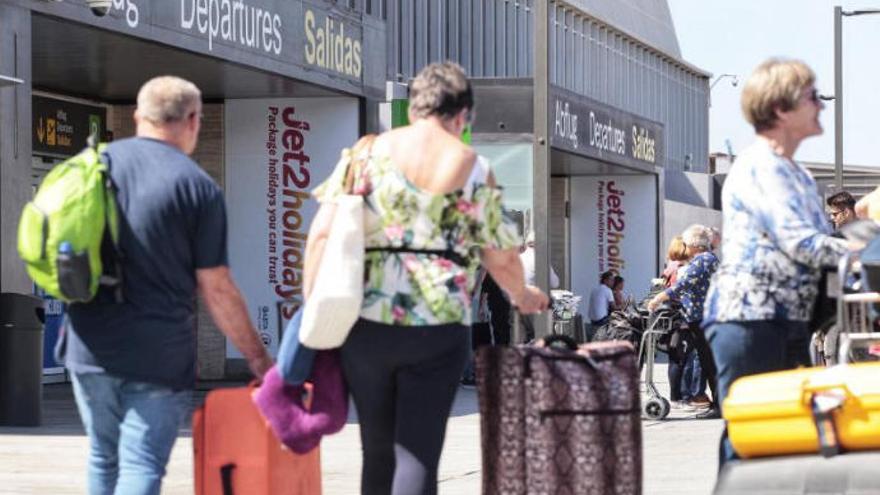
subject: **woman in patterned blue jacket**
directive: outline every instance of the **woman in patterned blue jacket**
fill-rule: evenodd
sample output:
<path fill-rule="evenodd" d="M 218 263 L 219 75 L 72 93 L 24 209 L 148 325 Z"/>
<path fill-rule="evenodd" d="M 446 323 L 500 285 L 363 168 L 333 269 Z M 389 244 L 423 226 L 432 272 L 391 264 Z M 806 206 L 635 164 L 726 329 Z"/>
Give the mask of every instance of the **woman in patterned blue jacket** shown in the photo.
<path fill-rule="evenodd" d="M 703 372 L 713 396 L 713 402 L 708 410 L 696 415 L 701 419 L 718 419 L 720 410 L 716 407 L 718 394 L 716 384 L 716 368 L 711 351 L 701 327 L 704 304 L 711 278 L 719 264 L 719 260 L 711 250 L 713 233 L 709 228 L 702 225 L 695 224 L 687 228 L 681 236 L 686 248 L 686 255 L 690 260 L 683 275 L 679 277 L 674 285 L 659 293 L 648 303 L 647 308 L 653 312 L 661 304 L 671 299 L 680 302 L 686 323 L 688 338 L 698 355 Z M 670 398 L 676 408 L 688 407 L 690 405 L 682 403 L 680 390 L 683 368 L 683 362 L 675 363 L 675 357 L 670 355 L 669 377 L 670 383 Z"/>
<path fill-rule="evenodd" d="M 756 140 L 737 157 L 724 184 L 722 195 L 723 231 L 721 263 L 712 282 L 705 304 L 703 323 L 717 366 L 718 404 L 722 403 L 732 382 L 742 376 L 793 367 L 792 356 L 807 356 L 808 322 L 817 293 L 820 266 L 835 264 L 848 248 L 846 241 L 833 238 L 814 179 L 808 170 L 792 159 L 802 139 L 823 133 L 818 117 L 824 106 L 814 85 L 816 75 L 804 63 L 796 60 L 770 59 L 759 66 L 744 85 L 741 102 L 743 113 L 756 132 Z M 721 463 L 737 458 L 724 432 L 720 451 Z"/>

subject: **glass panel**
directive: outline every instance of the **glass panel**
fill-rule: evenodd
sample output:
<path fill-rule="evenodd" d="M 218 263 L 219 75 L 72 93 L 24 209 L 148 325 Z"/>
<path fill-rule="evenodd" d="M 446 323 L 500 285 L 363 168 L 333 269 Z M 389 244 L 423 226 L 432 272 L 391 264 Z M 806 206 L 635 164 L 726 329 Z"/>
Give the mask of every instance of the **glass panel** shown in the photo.
<path fill-rule="evenodd" d="M 530 218 L 533 205 L 533 154 L 532 143 L 483 143 L 475 142 L 473 146 L 478 153 L 488 159 L 498 184 L 504 188 L 504 207 L 513 214 L 522 228 L 524 219 Z"/>

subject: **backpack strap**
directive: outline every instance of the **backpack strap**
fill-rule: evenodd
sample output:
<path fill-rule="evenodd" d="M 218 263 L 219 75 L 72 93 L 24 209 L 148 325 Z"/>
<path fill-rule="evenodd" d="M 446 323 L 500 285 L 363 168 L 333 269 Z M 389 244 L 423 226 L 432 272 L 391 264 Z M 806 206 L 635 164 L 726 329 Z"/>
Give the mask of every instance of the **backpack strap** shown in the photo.
<path fill-rule="evenodd" d="M 105 250 L 105 243 L 107 253 L 112 259 L 113 270 L 107 270 L 106 263 L 104 271 L 99 278 L 99 284 L 113 290 L 115 303 L 124 303 L 122 261 L 124 257 L 119 244 L 119 220 L 118 205 L 116 201 L 116 189 L 111 176 L 111 167 L 112 161 L 106 150 L 107 144 L 103 143 L 95 146 L 90 141 L 89 145 L 93 147 L 102 166 L 101 171 L 104 188 L 105 216 L 105 235 L 102 241 L 102 255 Z"/>

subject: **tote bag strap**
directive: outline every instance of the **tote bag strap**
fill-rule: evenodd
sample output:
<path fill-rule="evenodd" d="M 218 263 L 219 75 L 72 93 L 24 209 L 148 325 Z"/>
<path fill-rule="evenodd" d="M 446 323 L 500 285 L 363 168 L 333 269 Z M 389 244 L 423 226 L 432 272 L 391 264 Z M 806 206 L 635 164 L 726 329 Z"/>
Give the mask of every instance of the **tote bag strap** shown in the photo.
<path fill-rule="evenodd" d="M 343 189 L 346 194 L 352 194 L 355 180 L 356 174 L 363 170 L 369 160 L 372 147 L 376 137 L 376 134 L 368 134 L 359 139 L 352 148 L 351 152 L 352 158 L 349 163 L 343 185 Z"/>

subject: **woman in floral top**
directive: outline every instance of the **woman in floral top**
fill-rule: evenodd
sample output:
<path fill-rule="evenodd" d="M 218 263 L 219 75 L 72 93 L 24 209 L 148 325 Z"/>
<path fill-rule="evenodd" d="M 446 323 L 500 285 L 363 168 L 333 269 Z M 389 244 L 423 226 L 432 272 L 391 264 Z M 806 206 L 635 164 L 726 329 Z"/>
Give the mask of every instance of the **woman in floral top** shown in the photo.
<path fill-rule="evenodd" d="M 354 157 L 346 150 L 333 175 L 313 192 L 321 205 L 310 230 L 305 263 L 304 292 L 309 294 L 334 212 L 333 200 L 351 184 L 351 193 L 364 195 L 366 260 L 364 301 L 361 316 L 341 349 L 343 369 L 358 413 L 363 451 L 362 494 L 436 493 L 436 473 L 449 412 L 470 347 L 471 298 L 476 270 L 481 262 L 524 314 L 546 309 L 547 297 L 536 288 L 525 284 L 517 250 L 521 242 L 514 225 L 503 215 L 501 196 L 486 162 L 458 138 L 471 118 L 474 93 L 461 67 L 449 62 L 426 66 L 413 81 L 410 90 L 409 125 L 377 136 L 362 156 Z M 353 180 L 346 181 L 349 163 L 364 164 L 352 170 Z"/>
<path fill-rule="evenodd" d="M 742 93 L 742 110 L 757 132 L 757 140 L 736 159 L 724 184 L 722 195 L 723 224 L 722 261 L 710 288 L 705 305 L 704 325 L 718 368 L 718 404 L 722 403 L 731 383 L 740 376 L 791 368 L 790 355 L 807 355 L 808 331 L 807 325 L 818 289 L 820 266 L 835 264 L 848 248 L 846 241 L 829 237 L 831 232 L 815 182 L 808 170 L 792 159 L 802 139 L 822 133 L 818 117 L 824 107 L 814 86 L 815 76 L 812 70 L 800 61 L 772 59 L 761 64 L 749 78 Z M 737 458 L 724 432 L 722 439 L 722 462 Z"/>

